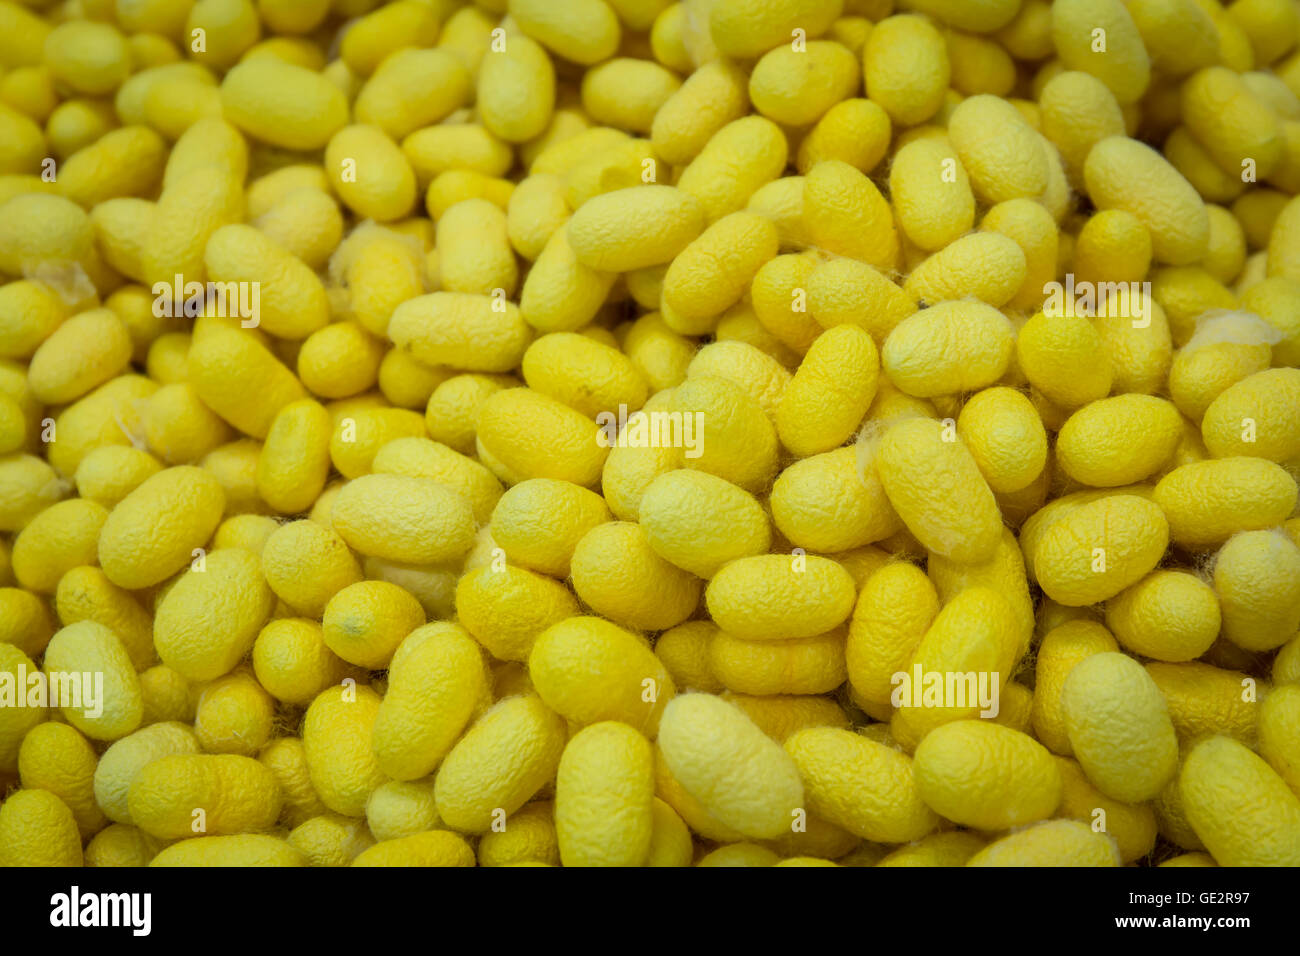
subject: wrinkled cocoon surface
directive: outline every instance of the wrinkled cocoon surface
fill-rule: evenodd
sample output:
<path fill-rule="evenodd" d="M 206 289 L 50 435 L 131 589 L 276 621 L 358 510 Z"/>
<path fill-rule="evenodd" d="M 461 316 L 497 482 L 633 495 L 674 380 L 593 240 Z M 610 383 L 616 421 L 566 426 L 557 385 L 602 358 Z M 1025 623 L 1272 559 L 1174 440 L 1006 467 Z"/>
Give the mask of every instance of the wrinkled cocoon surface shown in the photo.
<path fill-rule="evenodd" d="M 816 866 L 1297 865 L 1300 846 L 1300 24 L 1290 0 L 522 0 L 294 0 L 19 4 L 0 2 L 0 866 Z M 6 695 L 44 680 L 51 692 L 20 708 Z M 66 693 L 100 686 L 99 707 Z"/>

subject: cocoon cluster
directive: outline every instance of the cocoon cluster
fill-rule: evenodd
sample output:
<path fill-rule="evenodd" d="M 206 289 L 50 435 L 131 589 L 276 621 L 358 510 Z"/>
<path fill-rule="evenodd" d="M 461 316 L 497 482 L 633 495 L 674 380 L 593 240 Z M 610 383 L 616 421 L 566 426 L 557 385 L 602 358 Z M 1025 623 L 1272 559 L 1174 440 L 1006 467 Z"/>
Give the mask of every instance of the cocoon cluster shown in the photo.
<path fill-rule="evenodd" d="M 1300 8 L 1290 0 L 101 0 L 0 3 L 0 866 L 1300 866 Z"/>

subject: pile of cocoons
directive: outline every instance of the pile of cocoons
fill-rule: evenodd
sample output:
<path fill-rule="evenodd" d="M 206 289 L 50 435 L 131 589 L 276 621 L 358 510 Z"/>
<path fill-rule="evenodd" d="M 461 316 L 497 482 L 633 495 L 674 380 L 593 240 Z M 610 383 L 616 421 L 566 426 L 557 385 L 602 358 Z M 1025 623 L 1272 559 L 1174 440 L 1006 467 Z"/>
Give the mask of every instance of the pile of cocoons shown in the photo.
<path fill-rule="evenodd" d="M 0 866 L 1297 866 L 1300 856 L 1300 1 L 1270 0 L 0 0 Z"/>

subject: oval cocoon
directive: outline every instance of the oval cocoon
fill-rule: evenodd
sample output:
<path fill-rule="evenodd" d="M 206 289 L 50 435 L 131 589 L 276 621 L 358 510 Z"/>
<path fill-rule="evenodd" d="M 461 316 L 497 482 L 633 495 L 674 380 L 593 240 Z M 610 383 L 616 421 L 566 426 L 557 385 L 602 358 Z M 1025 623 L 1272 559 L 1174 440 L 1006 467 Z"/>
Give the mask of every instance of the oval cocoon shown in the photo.
<path fill-rule="evenodd" d="M 567 740 L 564 719 L 546 706 L 538 696 L 530 694 L 503 699 L 471 726 L 444 760 L 436 773 L 434 791 L 438 814 L 448 826 L 462 832 L 481 833 L 490 830 L 498 809 L 511 816 L 554 776 Z"/>
<path fill-rule="evenodd" d="M 105 521 L 99 538 L 98 549 L 100 565 L 113 583 L 132 590 L 148 587 L 159 583 L 186 565 L 192 559 L 192 550 L 206 544 L 220 521 L 225 507 L 225 496 L 220 485 L 211 472 L 192 466 L 181 466 L 165 470 L 147 479 L 118 503 Z"/>
<path fill-rule="evenodd" d="M 905 525 L 925 548 L 960 562 L 973 563 L 991 558 L 1002 535 L 1002 518 L 996 501 L 971 454 L 962 442 L 945 440 L 944 425 L 932 419 L 909 419 L 892 426 L 880 440 L 875 457 L 875 467 L 889 499 Z"/>
<path fill-rule="evenodd" d="M 796 763 L 779 745 L 760 730 L 741 710 L 721 698 L 706 694 L 693 693 L 678 696 L 666 707 L 658 741 L 666 764 L 676 782 L 718 822 L 756 839 L 772 839 L 787 832 L 792 822 L 792 811 L 803 805 L 804 789 Z"/>
<path fill-rule="evenodd" d="M 934 728 L 916 748 L 915 767 L 917 786 L 924 802 L 951 821 L 979 829 L 996 831 L 1045 819 L 1054 813 L 1061 798 L 1061 777 L 1051 753 L 1026 734 L 985 720 L 959 720 Z"/>
<path fill-rule="evenodd" d="M 476 529 L 471 506 L 462 495 L 431 479 L 389 474 L 362 475 L 345 484 L 334 500 L 332 519 L 335 530 L 350 546 L 366 555 L 412 564 L 430 564 L 460 558 L 473 544 Z"/>
<path fill-rule="evenodd" d="M 555 805 L 555 825 L 561 859 L 565 866 L 641 866 L 650 850 L 654 826 L 654 762 L 651 744 L 639 733 L 621 722 L 601 722 L 582 729 L 569 740 L 558 766 Z"/>
<path fill-rule="evenodd" d="M 89 620 L 78 622 L 60 630 L 51 639 L 45 650 L 44 671 L 51 684 L 51 693 L 58 689 L 62 714 L 73 726 L 92 739 L 112 741 L 125 736 L 139 727 L 143 714 L 143 701 L 139 681 L 129 656 L 117 635 L 101 624 Z M 70 703 L 65 696 L 70 690 L 74 692 Z"/>
<path fill-rule="evenodd" d="M 725 565 L 710 581 L 705 596 L 710 615 L 722 629 L 746 640 L 776 640 L 811 637 L 829 631 L 845 621 L 851 612 L 856 595 L 853 579 L 841 565 L 829 559 L 813 555 L 790 556 L 772 554 L 742 558 Z"/>
<path fill-rule="evenodd" d="M 163 662 L 191 681 L 210 680 L 228 672 L 251 650 L 258 633 L 270 615 L 274 604 L 274 596 L 263 575 L 257 555 L 243 549 L 232 548 L 214 551 L 204 559 L 204 570 L 193 567 L 169 588 L 157 608 L 154 624 L 154 641 Z"/>
<path fill-rule="evenodd" d="M 569 720 L 585 725 L 603 721 L 621 721 L 652 737 L 656 732 L 663 709 L 675 693 L 675 685 L 665 666 L 639 636 L 597 617 L 572 617 L 547 629 L 539 636 L 528 659 L 530 675 L 541 699 Z"/>
<path fill-rule="evenodd" d="M 1155 797 L 1176 773 L 1178 765 L 1178 743 L 1164 699 L 1157 685 L 1139 663 L 1124 654 L 1108 651 L 1089 656 L 1075 665 L 1064 682 L 1061 698 L 1067 732 L 1074 754 L 1092 783 L 1106 795 L 1125 802 L 1138 803 Z"/>
<path fill-rule="evenodd" d="M 917 784 L 914 763 L 907 755 L 854 732 L 834 727 L 814 727 L 794 732 L 785 742 L 786 752 L 792 757 L 805 783 L 810 812 L 865 839 L 887 843 L 904 843 L 922 838 L 938 824 L 938 817 L 923 802 Z"/>

